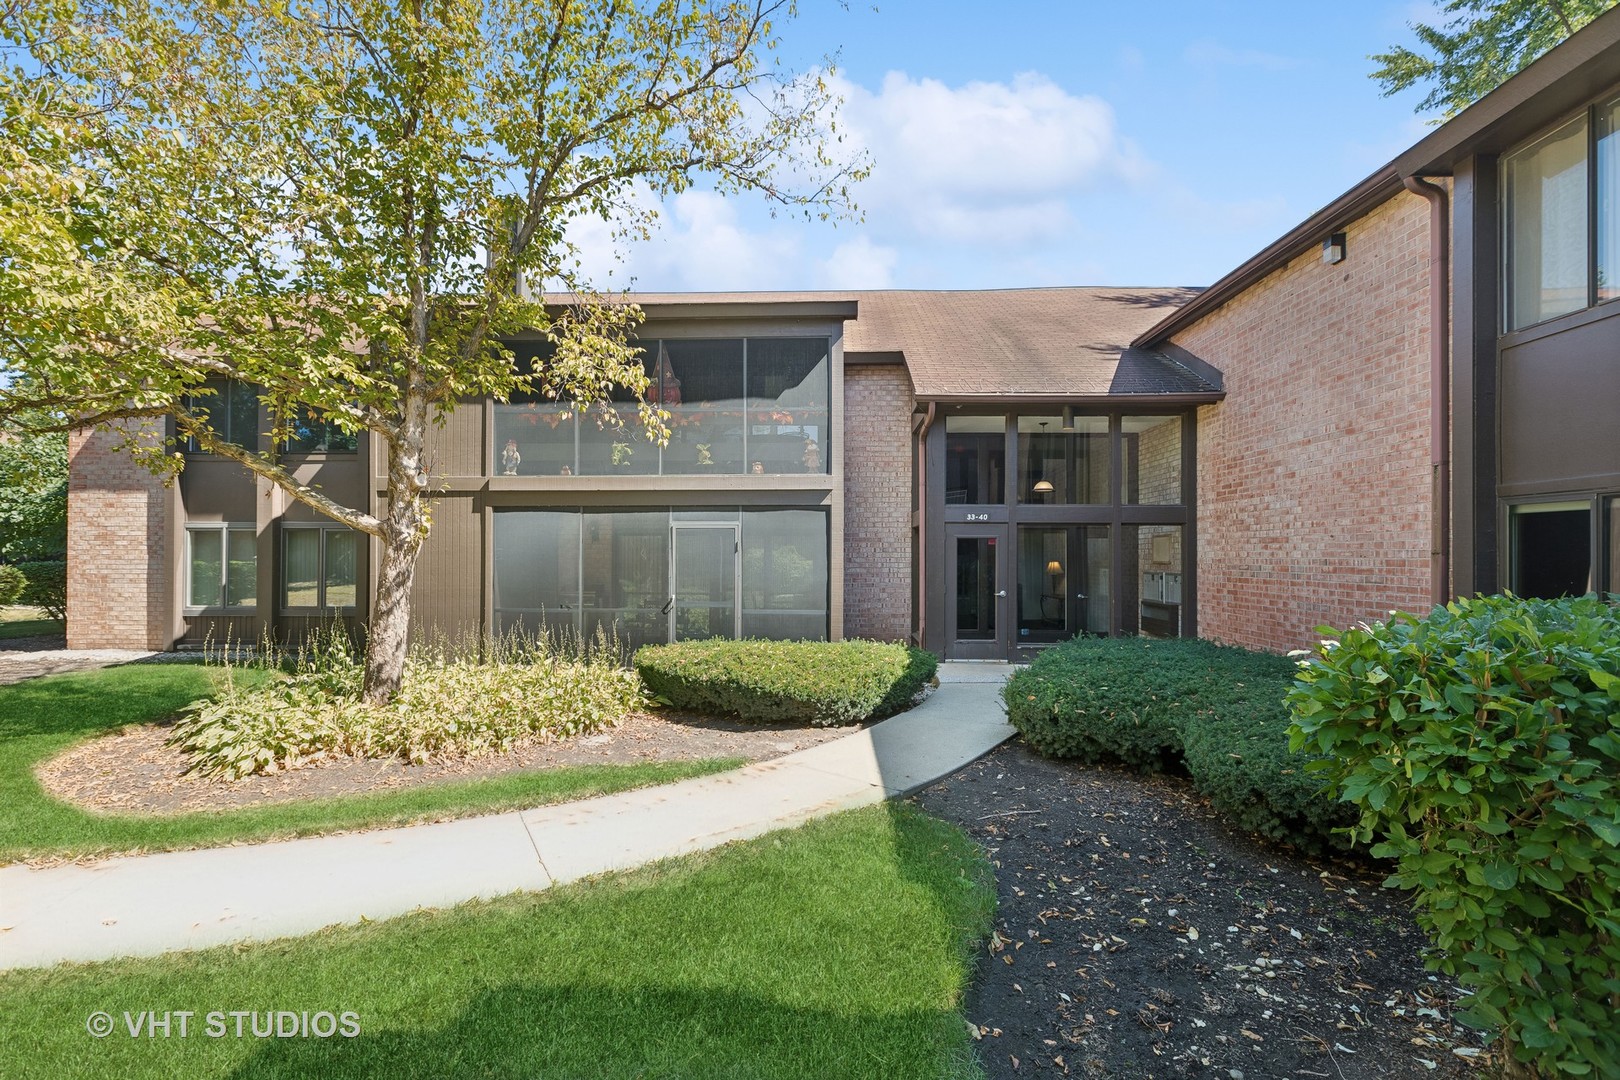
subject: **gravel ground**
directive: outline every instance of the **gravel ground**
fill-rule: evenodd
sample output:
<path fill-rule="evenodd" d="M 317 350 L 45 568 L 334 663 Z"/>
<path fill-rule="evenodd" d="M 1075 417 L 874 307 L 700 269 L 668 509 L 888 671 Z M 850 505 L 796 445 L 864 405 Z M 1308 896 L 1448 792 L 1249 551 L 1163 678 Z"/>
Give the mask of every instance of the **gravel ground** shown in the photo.
<path fill-rule="evenodd" d="M 1473 1077 L 1487 1061 L 1480 1035 L 1450 1019 L 1457 988 L 1422 967 L 1423 935 L 1412 922 L 1404 895 L 1381 888 L 1383 873 L 1363 861 L 1312 861 L 1230 828 L 1183 779 L 1041 759 L 1016 740 L 913 796 L 920 808 L 966 828 L 995 863 L 1000 904 L 995 928 L 965 1006 L 990 1076 L 1064 1075 L 1120 1078 L 1212 1077 L 1230 1080 L 1301 1078 Z"/>

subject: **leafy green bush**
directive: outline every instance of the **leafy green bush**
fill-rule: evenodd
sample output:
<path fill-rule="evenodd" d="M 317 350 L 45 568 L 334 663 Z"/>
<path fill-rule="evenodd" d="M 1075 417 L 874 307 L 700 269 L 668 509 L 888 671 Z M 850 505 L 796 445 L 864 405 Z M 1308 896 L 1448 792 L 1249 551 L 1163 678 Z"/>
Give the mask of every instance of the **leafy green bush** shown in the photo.
<path fill-rule="evenodd" d="M 26 583 L 18 599 L 19 603 L 38 607 L 44 610 L 49 618 L 62 619 L 65 613 L 67 576 L 65 560 L 43 560 L 19 563 L 15 566 L 22 574 Z"/>
<path fill-rule="evenodd" d="M 1288 715 L 1282 699 L 1292 683 L 1296 664 L 1287 658 L 1193 639 L 1081 638 L 1044 651 L 1031 666 L 1010 678 L 1003 692 L 1010 721 L 1039 754 L 1090 761 L 1117 760 L 1149 772 L 1184 766 L 1199 791 L 1243 828 L 1314 851 L 1347 846 L 1344 837 L 1333 831 L 1354 821 L 1346 807 L 1320 796 L 1321 780 L 1306 773 L 1307 758 L 1288 748 Z"/>
<path fill-rule="evenodd" d="M 1297 718 L 1292 743 L 1328 757 L 1322 766 L 1360 810 L 1358 839 L 1380 839 L 1372 852 L 1399 860 L 1390 884 L 1415 890 L 1419 921 L 1444 954 L 1437 964 L 1473 990 L 1464 1017 L 1503 1032 L 1517 1058 L 1548 1074 L 1620 1076 L 1620 750 L 1620 610 L 1593 597 L 1547 601 L 1498 596 L 1457 601 L 1422 618 L 1399 614 L 1384 623 L 1345 632 L 1302 667 L 1289 699 Z"/>
<path fill-rule="evenodd" d="M 516 745 L 594 732 L 615 725 L 645 701 L 636 676 L 620 666 L 616 643 L 605 642 L 571 655 L 518 639 L 503 643 L 482 660 L 441 644 L 415 649 L 407 663 L 400 689 L 388 707 L 372 707 L 359 700 L 364 666 L 341 630 L 319 635 L 292 664 L 292 673 L 248 690 L 228 678 L 218 698 L 192 704 L 168 741 L 191 756 L 191 771 L 228 778 L 280 771 L 332 756 L 401 757 L 414 764 L 433 759 L 475 757 L 509 750 Z M 257 663 L 270 668 L 281 667 L 281 658 L 268 649 Z"/>
<path fill-rule="evenodd" d="M 937 660 L 932 654 L 898 644 L 865 641 L 823 642 L 713 639 L 641 647 L 634 656 L 634 666 L 651 693 L 675 706 L 699 712 L 736 716 L 748 721 L 804 723 L 822 726 L 849 724 L 892 714 L 904 708 L 936 674 Z"/>
<path fill-rule="evenodd" d="M 20 596 L 27 584 L 26 578 L 17 567 L 9 565 L 0 565 L 0 607 L 15 603 Z"/>

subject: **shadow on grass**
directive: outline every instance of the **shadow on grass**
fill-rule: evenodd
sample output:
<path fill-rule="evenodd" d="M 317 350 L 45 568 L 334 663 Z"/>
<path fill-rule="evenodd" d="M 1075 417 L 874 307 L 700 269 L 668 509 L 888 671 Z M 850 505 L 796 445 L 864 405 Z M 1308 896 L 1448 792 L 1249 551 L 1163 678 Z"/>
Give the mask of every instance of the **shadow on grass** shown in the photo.
<path fill-rule="evenodd" d="M 197 665 L 132 665 L 86 673 L 70 674 L 0 686 L 0 744 L 37 736 L 63 737 L 96 734 L 127 724 L 171 717 L 195 700 L 213 692 L 215 684 L 209 671 Z"/>
<path fill-rule="evenodd" d="M 230 1076 L 244 1080 L 327 1078 L 654 1077 L 748 1078 L 972 1075 L 958 1047 L 962 1022 L 953 1008 L 877 1015 L 793 1007 L 754 995 L 720 990 L 625 989 L 586 985 L 555 986 L 539 981 L 480 992 L 447 1026 L 419 1031 L 394 1029 L 363 1033 L 356 1037 L 268 1039 Z"/>
<path fill-rule="evenodd" d="M 887 876 L 906 913 L 898 941 L 886 921 L 894 902 L 873 898 L 863 919 L 860 896 L 847 896 L 848 910 L 793 918 L 761 940 L 780 942 L 765 955 L 729 955 L 720 965 L 745 964 L 723 988 L 632 984 L 622 976 L 663 947 L 640 948 L 635 917 L 644 897 L 619 893 L 611 882 L 572 894 L 583 899 L 599 887 L 627 922 L 622 941 L 601 948 L 583 979 L 578 964 L 538 965 L 518 981 L 479 991 L 448 1023 L 366 1030 L 354 1038 L 264 1040 L 231 1075 L 242 1080 L 305 1077 L 640 1077 L 765 1078 L 902 1076 L 962 1080 L 983 1077 L 959 1011 L 978 944 L 988 932 L 995 901 L 990 867 L 956 828 L 891 802 L 870 812 L 884 815 L 883 837 L 893 845 Z M 675 905 L 690 912 L 671 930 L 690 950 L 723 935 L 748 905 L 745 897 L 703 903 L 704 888 L 689 880 L 666 885 L 689 894 Z M 892 956 L 892 968 L 920 976 L 908 992 L 876 1005 L 872 977 L 837 972 L 849 950 L 862 952 L 857 966 L 885 960 L 872 954 L 887 947 L 909 954 Z M 689 960 L 649 964 L 649 983 L 691 978 Z M 478 957 L 449 951 L 436 959 L 448 967 L 480 964 Z M 866 847 L 870 858 L 887 842 Z"/>

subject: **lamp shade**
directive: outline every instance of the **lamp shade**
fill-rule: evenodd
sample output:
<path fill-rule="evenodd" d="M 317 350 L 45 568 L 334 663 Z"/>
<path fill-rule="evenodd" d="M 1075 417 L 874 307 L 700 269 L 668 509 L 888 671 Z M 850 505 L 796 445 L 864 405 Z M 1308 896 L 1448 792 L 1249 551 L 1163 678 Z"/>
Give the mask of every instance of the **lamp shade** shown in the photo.
<path fill-rule="evenodd" d="M 1061 564 L 1058 560 L 1052 560 L 1047 564 L 1046 573 L 1053 575 L 1060 575 L 1064 572 Z"/>
<path fill-rule="evenodd" d="M 1043 478 L 1035 482 L 1031 490 L 1036 493 L 1050 493 L 1055 490 L 1053 484 Z"/>

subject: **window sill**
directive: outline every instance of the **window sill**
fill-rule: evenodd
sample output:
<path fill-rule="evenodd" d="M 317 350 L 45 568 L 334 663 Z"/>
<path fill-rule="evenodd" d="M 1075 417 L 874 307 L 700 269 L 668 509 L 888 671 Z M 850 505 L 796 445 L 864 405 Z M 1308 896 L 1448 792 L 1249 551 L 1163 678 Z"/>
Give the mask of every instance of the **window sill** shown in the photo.
<path fill-rule="evenodd" d="M 1620 316 L 1620 299 L 1609 299 L 1587 307 L 1504 333 L 1499 337 L 1499 345 L 1503 350 L 1573 329 L 1614 316 Z"/>

